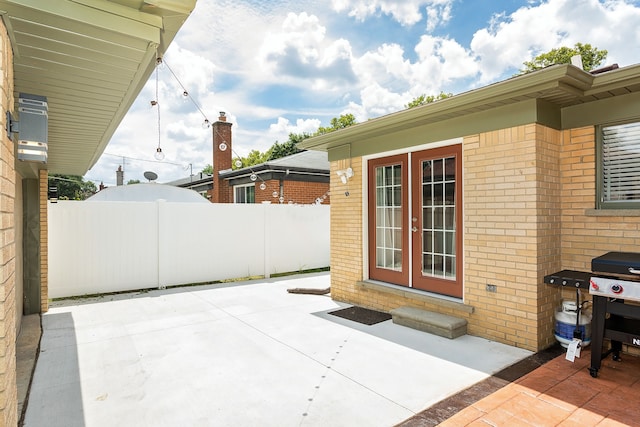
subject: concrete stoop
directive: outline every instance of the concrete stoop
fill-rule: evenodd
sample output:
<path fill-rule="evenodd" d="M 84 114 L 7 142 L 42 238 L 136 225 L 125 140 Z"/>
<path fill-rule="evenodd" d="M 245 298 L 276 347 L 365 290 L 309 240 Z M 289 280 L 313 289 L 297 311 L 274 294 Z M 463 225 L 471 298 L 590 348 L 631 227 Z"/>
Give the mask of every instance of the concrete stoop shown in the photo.
<path fill-rule="evenodd" d="M 467 320 L 461 318 L 407 306 L 403 306 L 390 311 L 393 323 L 405 326 L 447 338 L 454 339 L 467 333 Z"/>

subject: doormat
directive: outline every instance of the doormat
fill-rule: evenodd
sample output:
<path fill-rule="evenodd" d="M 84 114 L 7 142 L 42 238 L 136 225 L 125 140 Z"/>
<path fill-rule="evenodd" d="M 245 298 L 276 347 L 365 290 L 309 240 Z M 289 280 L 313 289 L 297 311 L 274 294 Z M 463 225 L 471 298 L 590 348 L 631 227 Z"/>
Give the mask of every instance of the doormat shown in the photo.
<path fill-rule="evenodd" d="M 327 313 L 335 316 L 367 325 L 373 325 L 393 318 L 390 314 L 356 306 L 353 306 Z"/>

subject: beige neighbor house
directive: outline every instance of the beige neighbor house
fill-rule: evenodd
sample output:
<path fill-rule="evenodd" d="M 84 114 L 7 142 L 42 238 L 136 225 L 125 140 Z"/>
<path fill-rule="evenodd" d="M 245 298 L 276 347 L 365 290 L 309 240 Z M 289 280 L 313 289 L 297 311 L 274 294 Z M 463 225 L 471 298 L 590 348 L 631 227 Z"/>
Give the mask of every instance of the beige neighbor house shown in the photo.
<path fill-rule="evenodd" d="M 162 55 L 195 6 L 196 0 L 0 0 L 0 103 L 1 111 L 0 150 L 0 426 L 16 426 L 18 421 L 16 375 L 16 338 L 19 333 L 22 315 L 45 312 L 48 308 L 47 271 L 47 215 L 48 173 L 83 175 L 96 163 L 117 127 L 153 71 L 158 57 Z"/>
<path fill-rule="evenodd" d="M 640 252 L 640 64 L 593 74 L 571 65 L 558 65 L 513 78 L 433 103 L 381 117 L 303 142 L 302 148 L 327 151 L 331 165 L 331 292 L 333 299 L 383 311 L 408 306 L 467 319 L 469 334 L 537 351 L 553 344 L 554 311 L 560 304 L 562 290 L 542 283 L 545 275 L 564 269 L 590 271 L 590 260 L 609 251 Z M 351 167 L 354 175 L 344 183 L 335 172 Z M 567 290 L 567 299 L 576 295 Z"/>

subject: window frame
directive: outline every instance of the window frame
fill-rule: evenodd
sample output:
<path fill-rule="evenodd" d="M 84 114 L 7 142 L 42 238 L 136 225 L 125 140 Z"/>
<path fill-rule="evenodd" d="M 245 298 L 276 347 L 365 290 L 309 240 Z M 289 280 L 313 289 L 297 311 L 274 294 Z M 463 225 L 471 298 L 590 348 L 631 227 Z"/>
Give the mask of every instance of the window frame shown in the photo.
<path fill-rule="evenodd" d="M 640 119 L 619 121 L 600 124 L 595 127 L 596 141 L 595 157 L 596 161 L 596 202 L 595 200 L 596 209 L 601 210 L 640 209 L 640 200 L 632 201 L 604 201 L 604 195 L 605 191 L 604 186 L 604 168 L 603 164 L 604 158 L 604 129 L 608 127 L 630 124 L 636 124 L 640 125 Z"/>
<path fill-rule="evenodd" d="M 233 189 L 234 203 L 243 204 L 254 204 L 255 202 L 255 184 L 251 183 L 253 184 L 241 185 L 237 185 L 233 187 Z M 247 201 L 247 189 L 252 187 L 253 191 L 253 201 Z M 237 191 L 242 189 L 244 196 L 244 201 L 238 201 L 238 195 Z"/>

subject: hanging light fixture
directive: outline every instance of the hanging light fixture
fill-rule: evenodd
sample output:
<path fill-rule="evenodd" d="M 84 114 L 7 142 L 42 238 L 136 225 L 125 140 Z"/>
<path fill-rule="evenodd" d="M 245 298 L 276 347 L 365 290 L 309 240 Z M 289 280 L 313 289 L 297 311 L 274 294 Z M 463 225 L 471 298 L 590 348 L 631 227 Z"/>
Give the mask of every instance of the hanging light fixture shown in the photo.
<path fill-rule="evenodd" d="M 161 119 L 159 99 L 159 93 L 158 89 L 159 83 L 159 76 L 158 74 L 159 68 L 162 63 L 162 58 L 158 57 L 155 71 L 156 77 L 155 96 L 155 100 L 151 101 L 151 105 L 157 108 L 157 116 L 158 138 L 158 145 L 154 156 L 156 160 L 161 161 L 165 159 L 165 155 L 162 151 L 161 144 Z"/>

